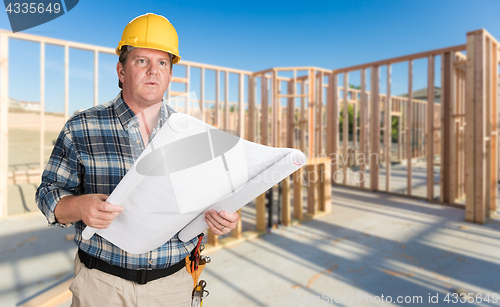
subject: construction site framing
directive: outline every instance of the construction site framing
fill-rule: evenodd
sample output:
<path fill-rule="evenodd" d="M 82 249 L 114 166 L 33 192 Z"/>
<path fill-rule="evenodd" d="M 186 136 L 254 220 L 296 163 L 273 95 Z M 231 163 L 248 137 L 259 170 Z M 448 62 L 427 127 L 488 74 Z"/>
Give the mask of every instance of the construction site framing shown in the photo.
<path fill-rule="evenodd" d="M 303 192 L 288 188 L 290 182 L 307 187 L 307 213 L 314 215 L 317 210 L 327 210 L 324 203 L 318 202 L 317 194 L 331 194 L 325 184 L 320 191 L 306 174 L 323 172 L 323 181 L 374 191 L 391 192 L 391 165 L 406 165 L 406 187 L 401 193 L 406 196 L 423 198 L 429 201 L 465 207 L 465 218 L 470 222 L 483 223 L 496 209 L 497 187 L 499 172 L 498 138 L 499 96 L 498 88 L 499 42 L 484 29 L 466 33 L 466 44 L 333 70 L 315 67 L 272 68 L 257 72 L 253 72 L 181 60 L 174 70 L 183 65 L 186 77 L 173 77 L 172 83 L 184 84 L 184 91 L 167 91 L 166 97 L 175 101 L 175 97 L 195 90 L 197 94 L 201 111 L 206 122 L 219 128 L 233 130 L 246 139 L 269 146 L 297 148 L 302 150 L 309 159 L 307 169 L 286 182 L 287 201 L 297 199 Z M 65 59 L 64 114 L 69 117 L 69 50 L 73 48 L 94 52 L 94 105 L 98 104 L 98 78 L 99 54 L 114 54 L 114 49 L 0 30 L 0 216 L 7 216 L 7 186 L 12 177 L 8 169 L 9 40 L 14 39 L 40 43 L 40 148 L 44 145 L 45 84 L 45 45 L 55 45 L 64 48 Z M 422 59 L 427 61 L 427 100 L 413 99 L 413 63 Z M 404 97 L 392 94 L 392 64 L 407 63 L 408 94 Z M 426 168 L 425 195 L 414 194 L 413 164 L 417 162 Z M 215 99 L 206 99 L 206 77 L 209 70 L 215 74 Z M 436 67 L 440 70 L 441 93 L 440 102 L 434 101 Z M 349 73 L 360 73 L 360 88 L 349 86 Z M 193 89 L 192 69 L 200 69 L 199 89 Z M 40 149 L 40 165 L 38 169 L 26 174 L 39 176 L 46 158 Z M 363 174 L 363 179 L 353 184 L 348 181 L 349 175 Z M 397 146 L 393 141 L 393 118 L 397 118 Z M 179 110 L 190 114 L 189 100 Z M 385 78 L 386 92 L 381 94 L 381 78 Z M 237 101 L 229 101 L 230 94 L 237 91 Z M 439 182 L 435 180 L 435 168 L 440 169 Z M 228 82 L 233 74 L 237 76 L 236 84 Z M 349 120 L 349 105 L 353 110 L 353 120 Z M 435 185 L 439 185 L 439 198 L 435 194 Z M 385 68 L 386 75 L 381 77 L 381 68 Z M 298 206 L 294 216 L 300 216 Z M 381 181 L 381 170 L 386 173 Z"/>

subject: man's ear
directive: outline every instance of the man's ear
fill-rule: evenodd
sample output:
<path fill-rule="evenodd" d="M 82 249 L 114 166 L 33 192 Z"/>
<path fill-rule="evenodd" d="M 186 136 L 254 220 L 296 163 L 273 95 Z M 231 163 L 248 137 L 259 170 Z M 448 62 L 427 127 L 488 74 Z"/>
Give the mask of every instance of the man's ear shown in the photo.
<path fill-rule="evenodd" d="M 116 71 L 117 69 L 117 74 L 119 79 L 123 84 L 125 76 L 125 71 L 123 67 L 122 63 L 118 62 L 117 64 Z"/>

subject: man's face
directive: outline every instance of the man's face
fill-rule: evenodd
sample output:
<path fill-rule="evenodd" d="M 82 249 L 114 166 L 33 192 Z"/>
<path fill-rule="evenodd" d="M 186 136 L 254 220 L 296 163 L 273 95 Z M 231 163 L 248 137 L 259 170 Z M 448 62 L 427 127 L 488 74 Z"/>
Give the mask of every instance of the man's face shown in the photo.
<path fill-rule="evenodd" d="M 146 108 L 161 101 L 164 93 L 169 85 L 172 76 L 172 72 L 170 68 L 170 61 L 168 53 L 158 50 L 142 48 L 136 48 L 131 50 L 127 58 L 125 65 L 118 63 L 117 68 L 118 77 L 123 84 L 123 97 L 127 104 L 134 104 L 138 107 L 142 108 Z"/>

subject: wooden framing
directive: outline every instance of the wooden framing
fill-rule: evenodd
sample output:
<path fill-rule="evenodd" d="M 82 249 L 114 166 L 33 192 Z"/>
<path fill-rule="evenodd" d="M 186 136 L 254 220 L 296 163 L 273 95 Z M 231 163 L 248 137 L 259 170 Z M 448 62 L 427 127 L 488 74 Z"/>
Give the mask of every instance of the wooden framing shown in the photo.
<path fill-rule="evenodd" d="M 366 164 L 370 162 L 367 161 L 368 153 L 368 109 L 369 111 L 368 104 L 366 86 L 366 69 L 361 69 L 361 94 L 360 101 L 361 105 L 360 110 L 361 108 L 360 121 L 361 121 L 360 128 L 360 152 L 365 158 L 363 162 L 360 166 L 360 170 L 362 174 L 366 174 Z M 366 175 L 363 175 L 364 177 L 360 183 L 360 187 L 363 188 L 365 187 Z"/>
<path fill-rule="evenodd" d="M 9 95 L 8 74 L 9 69 L 8 65 L 9 61 L 9 46 L 8 35 L 0 33 L 0 95 L 0 153 L 0 218 L 8 215 L 8 199 L 7 195 L 8 187 L 7 183 L 8 181 L 8 114 Z"/>
<path fill-rule="evenodd" d="M 434 119 L 434 94 L 435 72 L 435 63 L 434 65 L 435 55 L 428 55 L 428 72 L 427 93 L 427 97 L 428 101 L 427 106 L 427 132 L 426 136 L 427 152 L 427 199 L 430 201 L 434 199 Z"/>
<path fill-rule="evenodd" d="M 309 120 L 308 137 L 309 141 L 308 150 L 309 148 L 308 157 L 310 158 L 315 157 L 317 153 L 314 152 L 315 144 L 314 145 L 315 137 L 315 110 L 315 85 L 314 70 L 310 70 L 309 73 Z"/>
<path fill-rule="evenodd" d="M 454 169 L 454 162 L 456 158 L 456 148 L 453 135 L 454 133 L 454 121 L 451 120 L 451 115 L 454 114 L 454 93 L 453 88 L 454 84 L 453 75 L 453 57 L 451 53 L 446 53 L 441 56 L 442 77 L 441 104 L 442 109 L 441 116 L 441 135 L 443 142 L 441 142 L 441 152 L 443 157 L 441 160 L 441 201 L 447 203 L 454 203 L 454 186 L 453 182 L 456 175 Z"/>
<path fill-rule="evenodd" d="M 286 146 L 286 135 L 284 135 L 283 131 L 286 126 L 286 117 L 287 116 L 283 117 L 283 109 L 285 109 L 281 107 L 281 100 L 276 95 L 274 101 L 275 99 L 275 107 L 272 109 L 276 109 L 276 129 L 275 127 L 276 141 L 274 147 L 281 147 Z M 282 87 L 282 83 L 287 81 L 284 81 L 277 79 L 276 85 L 277 89 L 276 88 L 276 93 L 281 93 Z M 283 135 L 285 138 L 285 140 L 283 140 Z"/>
<path fill-rule="evenodd" d="M 414 146 L 414 157 L 418 157 L 421 156 L 421 146 L 420 135 L 421 127 L 420 129 L 421 123 L 421 104 L 419 103 L 415 103 L 414 106 L 414 128 L 413 130 L 416 146 Z"/>
<path fill-rule="evenodd" d="M 491 128 L 492 118 L 491 113 L 493 108 L 491 101 L 491 95 L 492 79 L 487 76 L 491 76 L 492 44 L 491 38 L 486 35 L 484 44 L 485 50 L 485 70 L 484 68 L 485 78 L 484 86 L 485 92 L 485 111 L 484 109 L 485 117 L 485 145 L 486 149 L 485 151 L 486 155 L 485 157 L 486 161 L 485 174 L 485 220 L 491 216 L 491 201 L 492 190 L 496 190 L 497 186 L 493 184 L 493 189 L 490 181 L 492 177 L 492 169 L 487 165 L 492 163 L 492 150 L 495 154 L 497 150 L 496 146 L 492 146 L 492 138 L 491 140 L 493 129 Z M 496 204 L 496 196 L 494 202 Z"/>
<path fill-rule="evenodd" d="M 404 136 L 403 125 L 403 117 L 404 116 L 400 115 L 398 117 L 398 160 L 403 160 L 404 152 L 404 148 L 403 144 L 404 144 L 403 140 Z"/>
<path fill-rule="evenodd" d="M 231 231 L 231 236 L 236 239 L 241 239 L 242 237 L 242 220 L 240 219 L 237 224 L 235 229 Z M 237 212 L 240 215 L 240 217 L 242 212 L 240 208 Z"/>
<path fill-rule="evenodd" d="M 248 95 L 248 133 L 247 131 L 248 139 L 249 141 L 256 142 L 256 120 L 257 122 L 256 115 L 255 89 L 256 85 L 255 84 L 255 77 L 253 76 L 249 76 Z"/>
<path fill-rule="evenodd" d="M 316 140 L 315 144 L 316 148 L 315 150 L 316 156 L 321 157 L 323 153 L 323 95 L 323 82 L 324 76 L 321 70 L 317 75 L 315 74 L 316 79 L 318 80 L 317 85 L 316 91 L 317 91 L 316 98 L 317 102 L 316 103 L 316 125 L 315 130 Z"/>
<path fill-rule="evenodd" d="M 343 80 L 343 120 L 343 138 L 342 140 L 343 150 L 341 159 L 343 164 L 343 184 L 347 186 L 348 168 L 348 163 L 345 163 L 345 161 L 348 161 L 348 157 L 349 147 L 348 143 L 349 127 L 348 122 L 349 124 L 348 108 L 349 102 L 348 94 L 349 92 L 348 73 L 344 73 Z"/>
<path fill-rule="evenodd" d="M 330 151 L 329 151 L 331 163 L 332 180 L 336 182 L 335 175 L 339 168 L 339 135 L 337 132 L 339 125 L 339 103 L 338 80 L 338 74 L 330 74 L 330 79 L 329 84 L 331 85 L 330 94 L 331 99 L 327 103 L 327 107 L 329 111 L 327 118 L 327 125 L 329 124 L 327 135 L 327 143 L 330 143 Z"/>
<path fill-rule="evenodd" d="M 190 89 L 190 82 L 189 84 L 190 76 L 190 65 L 185 65 L 186 73 L 186 78 L 187 82 L 185 86 L 186 86 L 186 91 L 182 94 L 185 95 L 185 113 L 189 115 L 193 115 L 192 114 L 190 111 L 190 99 L 189 95 Z M 201 114 L 203 114 L 202 112 Z"/>
<path fill-rule="evenodd" d="M 269 95 L 268 90 L 268 81 L 264 73 L 261 77 L 261 144 L 265 145 L 269 144 L 268 138 L 269 132 L 269 111 L 268 99 Z"/>
<path fill-rule="evenodd" d="M 215 90 L 215 118 L 214 125 L 217 127 L 221 127 L 220 107 L 220 72 L 217 68 L 216 72 L 215 85 L 216 89 Z"/>
<path fill-rule="evenodd" d="M 262 194 L 256 198 L 256 230 L 259 231 L 266 231 L 266 202 L 265 193 Z"/>
<path fill-rule="evenodd" d="M 483 83 L 484 79 L 485 60 L 484 57 L 484 44 L 485 38 L 483 32 L 479 32 L 467 33 L 467 53 L 469 56 L 467 59 L 467 96 L 466 107 L 470 112 L 466 112 L 466 121 L 467 123 L 466 136 L 466 219 L 469 221 L 484 223 L 485 218 L 484 171 L 484 157 L 485 152 L 483 123 L 485 119 L 484 108 L 485 108 Z"/>
<path fill-rule="evenodd" d="M 282 202 L 281 206 L 282 206 L 281 214 L 282 214 L 281 220 L 283 225 L 286 226 L 290 226 L 291 222 L 291 212 L 290 207 L 291 203 L 290 198 L 290 181 L 289 177 L 286 177 L 282 182 L 282 196 L 281 200 Z"/>
<path fill-rule="evenodd" d="M 300 169 L 293 173 L 293 205 L 294 207 L 293 212 L 293 216 L 294 218 L 299 220 L 303 219 L 303 185 L 302 187 L 303 181 L 303 172 L 304 172 L 303 168 L 300 168 Z"/>
<path fill-rule="evenodd" d="M 72 292 L 69 291 L 69 287 L 73 280 L 72 278 L 56 285 L 45 292 L 43 292 L 39 295 L 25 302 L 21 305 L 16 306 L 23 307 L 51 307 L 60 306 L 64 304 L 72 298 Z"/>
<path fill-rule="evenodd" d="M 323 159 L 318 165 L 320 180 L 318 190 L 318 196 L 319 210 L 326 213 L 331 213 L 331 177 L 330 168 L 331 170 L 329 159 Z"/>
<path fill-rule="evenodd" d="M 239 91 L 238 112 L 238 130 L 240 137 L 245 138 L 245 114 L 244 93 L 244 75 L 240 73 L 239 76 Z"/>
<path fill-rule="evenodd" d="M 474 31 L 467 34 L 475 37 L 474 45 L 468 39 L 467 44 L 423 52 L 385 60 L 332 70 L 313 67 L 295 67 L 273 68 L 258 72 L 254 72 L 184 61 L 178 65 L 186 67 L 186 77 L 172 77 L 172 82 L 184 83 L 188 92 L 190 87 L 190 68 L 201 68 L 200 109 L 213 124 L 222 128 L 238 130 L 241 136 L 268 145 L 298 147 L 307 152 L 309 158 L 319 157 L 325 152 L 332 160 L 329 172 L 333 181 L 340 161 L 349 161 L 343 165 L 343 184 L 347 184 L 350 154 L 355 161 L 358 150 L 369 159 L 370 167 L 369 190 L 379 191 L 379 160 L 386 163 L 385 191 L 391 191 L 391 116 L 400 116 L 401 136 L 398 142 L 405 150 L 397 150 L 407 161 L 407 194 L 412 195 L 412 159 L 427 157 L 427 186 L 426 199 L 434 201 L 433 155 L 442 155 L 442 202 L 453 203 L 471 190 L 470 175 L 474 173 L 474 216 L 473 221 L 481 220 L 480 216 L 487 216 L 489 211 L 495 210 L 496 184 L 499 172 L 498 151 L 498 124 L 498 42 L 486 32 Z M 94 57 L 94 80 L 93 105 L 98 103 L 99 53 L 114 54 L 114 49 L 58 40 L 20 33 L 12 33 L 0 30 L 2 45 L 1 49 L 2 75 L 7 67 L 8 56 L 4 49 L 11 37 L 40 43 L 41 87 L 40 93 L 42 109 L 45 100 L 44 53 L 46 44 L 64 47 L 65 79 L 64 115 L 69 116 L 69 49 L 79 49 L 91 51 Z M 413 61 L 428 57 L 428 102 L 412 98 Z M 408 61 L 408 98 L 391 95 L 391 64 Z M 438 122 L 434 122 L 435 115 L 439 113 L 433 102 L 434 72 L 434 60 L 436 55 L 442 55 L 442 111 Z M 484 171 L 478 175 L 478 166 L 482 164 L 475 159 L 472 168 L 465 160 L 470 161 L 471 148 L 468 142 L 472 135 L 463 132 L 472 126 L 477 127 L 481 142 L 475 133 L 474 157 L 478 157 L 484 144 Z M 342 104 L 344 125 L 342 152 L 340 156 L 338 126 L 340 105 L 338 74 L 344 74 L 344 83 Z M 205 96 L 205 69 L 215 71 L 215 101 L 206 101 Z M 40 114 L 40 168 L 44 167 L 44 112 Z M 349 89 L 349 73 L 361 70 L 361 90 Z M 380 69 L 381 65 L 387 65 L 387 95 L 380 94 Z M 477 122 L 470 122 L 467 117 L 471 106 L 470 99 L 484 101 L 484 108 L 474 105 Z M 355 108 L 352 147 L 349 142 L 349 103 Z M 7 120 L 2 120 L 0 127 L 1 143 L 6 144 L 7 137 Z M 257 106 L 255 86 L 258 77 L 261 78 L 261 103 Z M 6 200 L 5 174 L 1 174 L 0 199 Z M 384 113 L 383 147 L 380 149 L 381 109 Z M 237 102 L 230 102 L 229 95 L 237 86 L 239 90 Z M 371 69 L 371 91 L 367 91 L 366 69 Z M 1 153 L 2 171 L 7 172 L 6 151 Z M 278 76 L 278 72 L 293 71 L 293 77 Z M 238 81 L 230 84 L 229 80 L 230 74 L 238 75 Z M 8 98 L 2 97 L 2 108 L 8 108 Z M 484 116 L 484 134 L 480 133 L 482 116 Z M 245 102 L 245 87 L 248 83 L 248 102 Z M 287 107 L 281 106 L 281 98 L 287 98 Z M 281 86 L 287 82 L 287 93 L 282 93 Z M 358 109 L 361 117 L 359 127 L 357 123 Z M 307 72 L 297 78 L 297 71 Z M 300 108 L 296 107 L 297 97 L 301 103 Z M 225 85 L 219 82 L 223 73 Z M 368 171 L 362 163 L 360 171 Z M 325 76 L 330 77 L 327 85 L 324 81 Z M 169 91 L 168 96 L 181 93 Z M 460 52 L 467 48 L 467 56 Z M 436 129 L 443 131 L 440 135 L 435 133 Z M 8 111 L 1 114 L 2 118 L 7 116 Z M 366 183 L 362 180 L 360 187 L 365 187 Z M 326 100 L 323 93 L 326 87 L 327 91 Z M 464 154 L 465 149 L 469 151 L 465 159 Z M 2 80 L 2 89 L 7 86 Z M 471 82 L 475 82 L 476 87 L 471 87 Z M 233 105 L 238 112 L 231 111 Z M 474 71 L 473 78 L 468 71 Z M 485 203 L 483 208 L 477 203 Z M 219 92 L 224 87 L 224 94 Z"/>
<path fill-rule="evenodd" d="M 385 103 L 384 108 L 384 125 L 385 129 L 384 138 L 385 151 L 384 149 L 385 156 L 386 178 L 385 184 L 386 192 L 390 191 L 391 166 L 391 155 L 392 133 L 392 118 L 391 113 L 392 109 L 391 102 L 392 98 L 391 97 L 391 66 L 389 63 L 387 66 L 386 78 L 387 82 L 387 90 Z"/>
<path fill-rule="evenodd" d="M 273 69 L 271 77 L 271 104 L 270 102 L 271 110 L 271 146 L 278 147 L 278 125 L 279 109 L 278 99 L 276 96 L 279 91 L 279 87 L 277 84 L 277 78 L 276 73 Z"/>
<path fill-rule="evenodd" d="M 466 45 L 458 45 L 455 46 L 444 48 L 423 52 L 412 54 L 394 58 L 379 61 L 348 67 L 333 70 L 334 73 L 343 73 L 347 71 L 354 71 L 376 66 L 381 66 L 389 64 L 393 64 L 403 62 L 420 58 L 424 58 L 430 55 L 438 55 L 447 52 L 462 51 L 466 49 Z"/>
<path fill-rule="evenodd" d="M 208 118 L 205 118 L 204 113 L 205 115 L 205 69 L 203 66 L 200 70 L 200 89 L 199 106 L 202 117 L 205 121 L 208 121 Z"/>
<path fill-rule="evenodd" d="M 458 116 L 457 138 L 457 142 L 459 147 L 459 159 L 457 169 L 459 170 L 458 175 L 459 178 L 456 199 L 465 197 L 465 123 L 465 93 L 466 71 L 466 66 L 456 71 L 457 77 L 456 95 L 458 102 L 458 112 L 460 116 Z M 466 57 L 460 53 L 456 53 L 455 56 L 460 56 L 462 62 L 466 62 Z"/>
<path fill-rule="evenodd" d="M 305 167 L 307 171 L 307 213 L 311 215 L 316 215 L 317 213 L 317 185 L 319 180 L 318 167 L 314 162 L 310 162 L 310 164 L 307 164 Z"/>
<path fill-rule="evenodd" d="M 490 142 L 489 146 L 490 150 L 490 155 L 489 160 L 492 166 L 488 169 L 491 171 L 489 185 L 490 185 L 489 206 L 490 211 L 488 215 L 495 215 L 497 208 L 497 186 L 499 179 L 498 172 L 496 171 L 499 167 L 498 161 L 499 155 L 499 142 L 498 135 L 499 131 L 498 127 L 499 121 L 499 95 L 498 90 L 499 72 L 498 68 L 499 60 L 498 56 L 499 44 L 492 37 L 490 38 L 491 44 L 490 50 L 491 54 L 489 66 L 490 68 L 488 80 L 489 80 L 490 105 L 490 119 L 489 126 L 492 128 L 488 129 L 490 137 Z"/>
<path fill-rule="evenodd" d="M 214 126 L 229 129 L 238 129 L 241 136 L 266 145 L 283 146 L 283 135 L 288 147 L 300 147 L 309 157 L 307 167 L 307 213 L 313 215 L 320 211 L 330 212 L 330 186 L 341 160 L 348 161 L 349 152 L 355 155 L 358 145 L 356 130 L 360 130 L 359 150 L 370 160 L 369 190 L 379 191 L 379 175 L 381 106 L 384 111 L 384 136 L 383 155 L 386 166 L 385 191 L 390 192 L 391 132 L 391 116 L 399 116 L 398 157 L 407 160 L 407 194 L 412 196 L 412 158 L 427 157 L 427 183 L 426 200 L 434 201 L 434 155 L 441 155 L 441 202 L 453 204 L 466 193 L 465 220 L 483 224 L 496 209 L 497 188 L 499 173 L 499 79 L 498 75 L 499 43 L 485 30 L 468 32 L 466 44 L 428 51 L 385 60 L 332 70 L 313 67 L 273 68 L 258 72 L 253 72 L 186 61 L 179 63 L 186 67 L 186 78 L 172 77 L 172 82 L 185 83 L 187 93 L 190 87 L 190 68 L 201 68 L 200 109 L 205 114 L 205 76 L 205 69 L 215 70 Z M 7 215 L 8 147 L 8 110 L 9 104 L 8 79 L 8 44 L 11 37 L 40 43 L 40 168 L 44 167 L 45 49 L 46 44 L 64 47 L 64 116 L 69 118 L 69 48 L 91 51 L 94 56 L 93 105 L 98 104 L 99 54 L 115 54 L 113 49 L 0 30 L 0 149 L 0 217 Z M 413 60 L 428 58 L 427 101 L 413 99 Z M 391 95 L 391 64 L 408 61 L 408 98 Z M 294 219 L 303 219 L 303 169 L 299 169 L 293 176 Z M 441 55 L 442 99 L 439 111 L 434 102 L 435 58 Z M 256 227 L 258 231 L 266 231 L 265 194 L 256 198 Z M 343 133 L 342 156 L 339 155 L 339 124 L 340 102 L 338 82 L 338 74 L 344 74 L 343 99 Z M 283 180 L 283 224 L 290 225 L 290 178 Z M 231 103 L 229 97 L 229 74 L 238 74 L 239 101 Z M 349 73 L 361 70 L 361 90 L 349 89 Z M 349 122 L 348 107 L 350 103 L 354 105 L 353 146 L 349 148 Z M 387 64 L 387 95 L 380 94 L 380 68 Z M 323 125 L 323 91 L 326 86 L 328 94 L 326 100 L 326 144 L 322 144 L 325 132 Z M 261 107 L 256 104 L 256 80 L 261 77 Z M 366 90 L 366 69 L 371 69 L 371 91 Z M 221 73 L 225 76 L 224 101 L 220 101 Z M 335 163 L 316 158 L 322 154 L 324 146 L 328 157 L 335 158 Z M 214 246 L 218 245 L 218 238 L 209 231 L 208 242 Z M 231 236 L 238 239 L 242 237 L 241 222 Z M 343 184 L 347 184 L 348 163 L 343 163 Z M 293 78 L 278 76 L 278 71 L 293 71 Z M 248 75 L 248 104 L 244 100 L 245 79 Z M 283 82 L 288 82 L 287 94 L 280 93 Z M 281 106 L 281 98 L 288 98 L 286 109 Z M 167 91 L 167 97 L 185 92 Z M 300 98 L 301 108 L 295 108 L 296 98 Z M 297 77 L 297 70 L 306 71 L 306 75 Z M 357 128 L 357 108 L 360 112 L 360 124 Z M 238 107 L 238 112 L 230 112 L 232 105 Z M 329 77 L 329 83 L 324 85 L 324 75 Z M 366 164 L 361 164 L 361 171 L 366 172 Z M 186 101 L 186 112 L 189 112 L 189 101 Z M 248 121 L 244 111 L 248 105 Z M 359 187 L 366 188 L 363 180 Z M 466 50 L 468 55 L 459 53 Z M 294 116 L 298 113 L 297 124 Z M 300 85 L 300 95 L 296 90 Z"/>
<path fill-rule="evenodd" d="M 357 142 L 357 134 L 358 128 L 357 123 L 358 119 L 357 114 L 358 108 L 358 104 L 356 103 L 352 103 L 353 109 L 353 119 L 352 128 L 353 132 L 352 136 L 352 140 L 351 157 L 350 157 L 352 161 L 351 165 L 356 165 Z M 351 93 L 354 95 L 357 93 Z"/>
<path fill-rule="evenodd" d="M 306 108 L 305 97 L 303 96 L 301 97 L 300 118 L 299 126 L 300 128 L 300 148 L 303 153 L 307 153 L 306 135 L 307 129 Z M 306 84 L 305 82 L 301 82 L 301 94 L 304 94 L 306 90 Z"/>
<path fill-rule="evenodd" d="M 40 45 L 40 130 L 39 139 L 40 137 L 39 144 L 39 169 L 43 171 L 45 164 L 45 156 L 44 158 L 45 152 L 44 148 L 45 146 L 45 87 L 45 44 L 43 41 Z"/>
<path fill-rule="evenodd" d="M 293 81 L 287 81 L 287 89 L 288 95 L 292 95 L 287 99 L 287 120 L 286 139 L 287 137 L 286 146 L 289 148 L 295 148 L 294 140 L 295 128 L 295 100 L 294 95 L 296 94 L 295 89 L 296 83 Z"/>
<path fill-rule="evenodd" d="M 498 44 L 491 35 L 484 30 L 480 30 L 467 33 L 467 52 L 466 113 L 465 113 L 467 125 L 465 126 L 466 140 L 465 152 L 466 180 L 466 220 L 482 224 L 490 217 L 492 208 L 496 208 L 496 197 L 497 171 L 487 171 L 496 166 L 498 145 L 496 136 L 498 132 L 497 122 L 498 118 L 498 95 L 496 87 L 498 80 Z"/>
<path fill-rule="evenodd" d="M 373 192 L 379 189 L 379 174 L 380 136 L 380 94 L 379 96 L 380 88 L 380 70 L 378 66 L 371 67 L 371 106 L 372 110 L 371 115 L 371 150 L 369 160 L 370 158 L 370 188 Z"/>
<path fill-rule="evenodd" d="M 413 116 L 413 101 L 412 103 L 413 95 L 413 60 L 408 60 L 408 97 L 407 104 L 405 130 L 406 128 L 406 137 L 405 141 L 406 145 L 407 172 L 407 194 L 412 196 L 412 162 L 413 152 L 412 148 L 413 142 L 412 138 Z"/>
<path fill-rule="evenodd" d="M 229 119 L 230 109 L 229 90 L 229 72 L 225 70 L 225 85 L 224 89 L 225 93 L 224 98 L 224 121 L 223 128 L 226 129 L 230 129 Z"/>
<path fill-rule="evenodd" d="M 213 233 L 211 229 L 210 228 L 207 232 L 207 243 L 215 247 L 216 246 L 218 246 L 218 237 Z"/>

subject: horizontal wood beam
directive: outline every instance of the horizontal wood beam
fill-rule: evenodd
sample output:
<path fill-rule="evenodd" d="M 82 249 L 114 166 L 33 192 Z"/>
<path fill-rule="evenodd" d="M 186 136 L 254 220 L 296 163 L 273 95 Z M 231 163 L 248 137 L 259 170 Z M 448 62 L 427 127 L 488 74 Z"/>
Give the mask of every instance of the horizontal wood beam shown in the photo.
<path fill-rule="evenodd" d="M 297 97 L 295 98 L 306 97 L 310 96 L 307 94 L 284 94 L 282 95 L 276 95 L 276 97 L 281 98 L 292 98 Z"/>
<path fill-rule="evenodd" d="M 110 48 L 93 45 L 75 42 L 58 39 L 41 36 L 30 34 L 22 33 L 18 32 L 14 33 L 13 32 L 0 29 L 0 34 L 5 35 L 10 38 L 34 42 L 42 43 L 42 42 L 46 44 L 64 47 L 67 46 L 70 48 L 91 51 L 97 51 L 101 53 L 110 54 L 116 55 L 114 48 Z"/>
<path fill-rule="evenodd" d="M 183 83 L 187 83 L 190 81 L 186 78 L 176 77 L 172 77 L 171 80 L 171 82 Z"/>
<path fill-rule="evenodd" d="M 338 69 L 334 69 L 332 73 L 342 73 L 346 72 L 359 70 L 364 68 L 366 69 L 375 66 L 381 66 L 385 65 L 398 63 L 427 57 L 430 55 L 438 55 L 447 52 L 453 52 L 462 51 L 466 50 L 466 44 L 460 45 L 444 48 L 428 51 L 408 55 L 372 62 Z"/>

